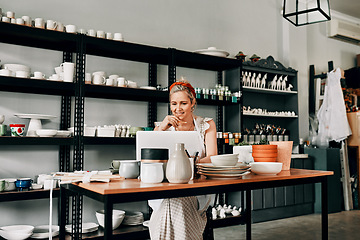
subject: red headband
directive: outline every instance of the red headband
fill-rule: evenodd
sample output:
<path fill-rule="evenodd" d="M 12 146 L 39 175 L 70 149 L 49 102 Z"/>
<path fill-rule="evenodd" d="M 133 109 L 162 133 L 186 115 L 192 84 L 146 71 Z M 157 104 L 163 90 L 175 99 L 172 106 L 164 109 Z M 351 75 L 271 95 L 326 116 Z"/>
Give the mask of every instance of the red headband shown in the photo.
<path fill-rule="evenodd" d="M 190 83 L 180 82 L 176 82 L 172 84 L 169 88 L 170 92 L 172 88 L 176 85 L 181 85 L 188 88 L 194 97 L 194 98 L 196 97 L 195 90 Z"/>

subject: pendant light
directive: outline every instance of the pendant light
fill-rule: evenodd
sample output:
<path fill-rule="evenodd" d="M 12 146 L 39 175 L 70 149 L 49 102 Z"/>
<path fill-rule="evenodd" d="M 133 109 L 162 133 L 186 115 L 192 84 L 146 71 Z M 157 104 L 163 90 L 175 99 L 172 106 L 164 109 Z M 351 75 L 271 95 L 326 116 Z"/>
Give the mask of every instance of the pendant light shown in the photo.
<path fill-rule="evenodd" d="M 289 21 L 296 26 L 301 26 L 310 24 L 315 23 L 331 20 L 330 11 L 329 0 L 284 0 L 283 7 L 283 17 Z"/>

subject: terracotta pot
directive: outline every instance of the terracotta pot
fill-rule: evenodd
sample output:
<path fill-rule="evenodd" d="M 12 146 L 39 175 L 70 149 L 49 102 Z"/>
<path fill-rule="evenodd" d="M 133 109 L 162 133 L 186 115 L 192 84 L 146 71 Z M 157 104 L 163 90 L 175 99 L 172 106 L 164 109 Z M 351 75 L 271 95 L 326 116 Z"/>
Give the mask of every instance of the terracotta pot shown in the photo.
<path fill-rule="evenodd" d="M 282 170 L 290 170 L 291 158 L 293 143 L 293 141 L 276 141 L 272 142 L 271 140 L 270 145 L 276 145 L 278 148 L 278 153 L 277 162 L 281 162 L 283 163 L 282 168 Z"/>
<path fill-rule="evenodd" d="M 272 150 L 277 149 L 277 146 L 271 145 L 252 145 L 253 152 L 255 150 Z"/>
<path fill-rule="evenodd" d="M 254 150 L 254 152 L 259 153 L 270 154 L 279 152 L 276 150 L 278 149 L 270 150 L 264 150 L 256 149 L 258 150 Z"/>
<path fill-rule="evenodd" d="M 261 152 L 253 152 L 252 155 L 254 158 L 265 158 L 263 157 L 277 158 L 278 154 L 277 152 L 263 152 L 259 151 Z"/>
<path fill-rule="evenodd" d="M 257 162 L 275 162 L 277 161 L 277 157 L 257 157 L 259 158 L 254 157 L 254 161 Z"/>

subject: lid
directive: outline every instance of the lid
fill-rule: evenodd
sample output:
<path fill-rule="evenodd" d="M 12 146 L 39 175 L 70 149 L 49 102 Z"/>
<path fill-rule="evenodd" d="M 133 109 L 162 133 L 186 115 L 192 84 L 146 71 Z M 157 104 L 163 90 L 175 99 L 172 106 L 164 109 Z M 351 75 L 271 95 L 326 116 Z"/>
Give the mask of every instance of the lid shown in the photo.
<path fill-rule="evenodd" d="M 25 127 L 25 124 L 11 124 L 8 126 L 13 127 Z"/>
<path fill-rule="evenodd" d="M 169 150 L 166 148 L 156 148 L 158 149 L 152 148 L 142 148 L 141 151 L 141 159 L 144 160 L 168 160 L 169 156 Z"/>

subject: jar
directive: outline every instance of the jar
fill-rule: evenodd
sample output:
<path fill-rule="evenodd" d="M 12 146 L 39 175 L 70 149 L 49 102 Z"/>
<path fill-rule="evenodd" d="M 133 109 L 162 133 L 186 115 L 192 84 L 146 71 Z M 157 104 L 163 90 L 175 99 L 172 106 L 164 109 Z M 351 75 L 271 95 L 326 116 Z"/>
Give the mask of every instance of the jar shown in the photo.
<path fill-rule="evenodd" d="M 162 163 L 164 176 L 165 176 L 166 168 L 169 157 L 169 149 L 165 148 L 142 148 L 141 151 L 141 163 Z"/>
<path fill-rule="evenodd" d="M 209 99 L 209 89 L 203 88 L 202 90 L 203 98 L 205 99 Z"/>

